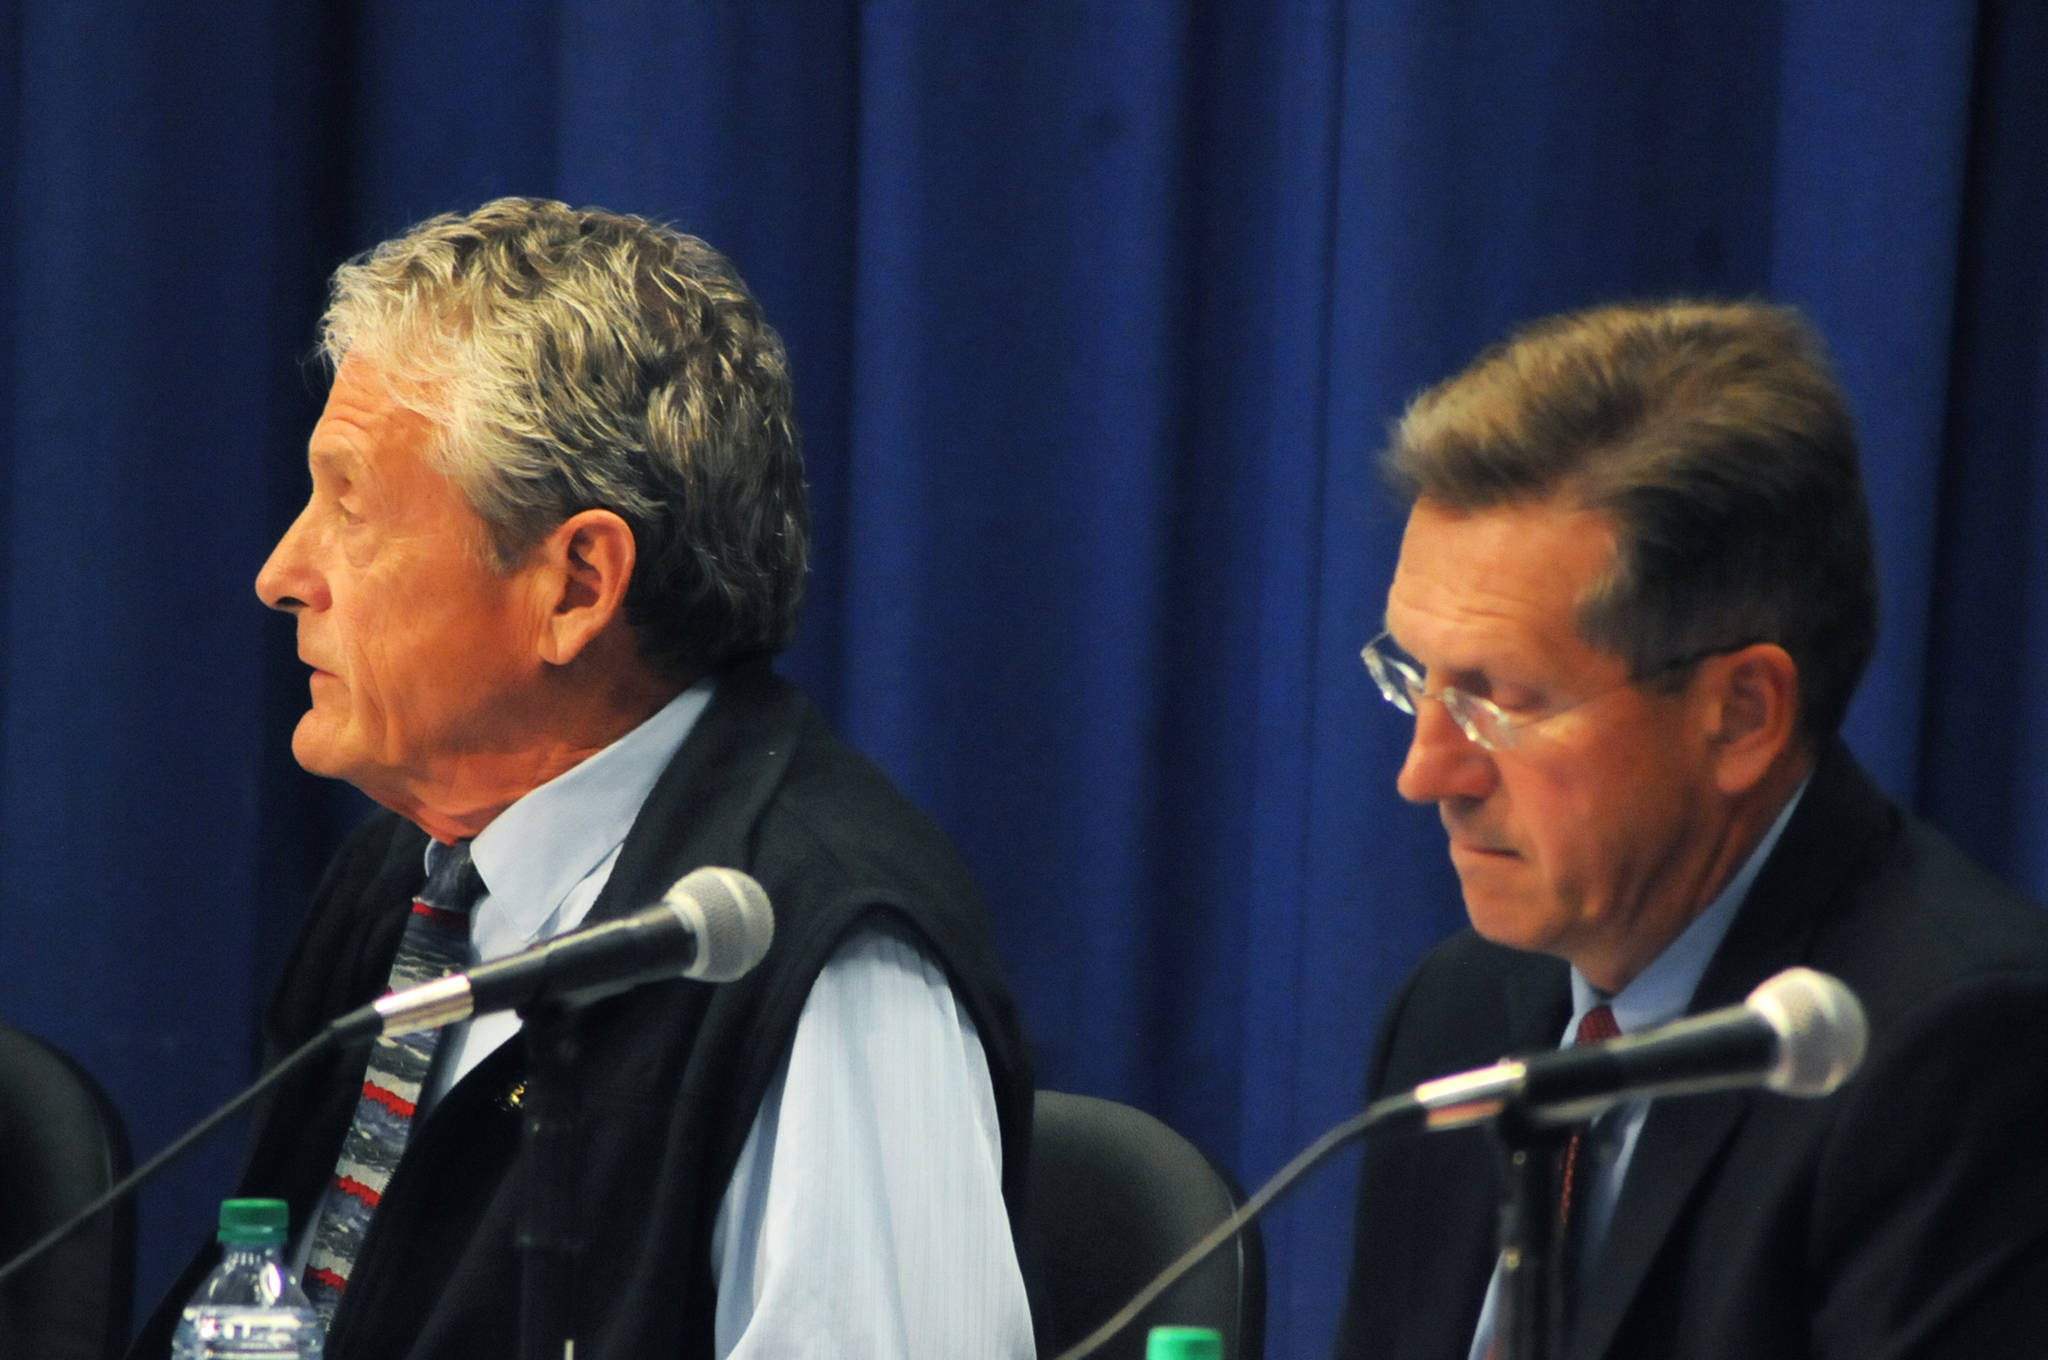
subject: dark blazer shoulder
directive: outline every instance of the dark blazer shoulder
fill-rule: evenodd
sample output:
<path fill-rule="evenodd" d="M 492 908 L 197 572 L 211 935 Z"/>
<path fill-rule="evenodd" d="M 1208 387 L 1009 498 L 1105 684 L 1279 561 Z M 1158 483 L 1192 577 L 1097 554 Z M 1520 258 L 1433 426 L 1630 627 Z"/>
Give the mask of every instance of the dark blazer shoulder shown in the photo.
<path fill-rule="evenodd" d="M 1694 1011 L 1739 1002 L 1762 978 L 1798 963 L 1836 974 L 1855 990 L 1879 1033 L 1910 1010 L 1936 1004 L 1954 988 L 1968 988 L 1975 977 L 2048 965 L 2048 912 L 1968 858 L 1946 835 L 1901 808 L 1880 790 L 1839 739 L 1820 758 L 1805 794 L 1696 993 Z"/>
<path fill-rule="evenodd" d="M 2040 1296 L 2041 1244 L 2037 1205 L 2045 1162 L 2018 1152 L 2038 1142 L 2048 1050 L 2011 1041 L 2048 1025 L 2048 914 L 1965 857 L 1947 838 L 1888 799 L 1838 740 L 1828 748 L 1694 997 L 1692 1011 L 1733 1004 L 1780 969 L 1801 964 L 1838 976 L 1858 996 L 1869 1019 L 1870 1049 L 1850 1083 L 1824 1102 L 1733 1092 L 1658 1103 L 1647 1116 L 1618 1208 L 1601 1291 L 1582 1306 L 1574 1355 L 1887 1354 L 1902 1336 L 1920 1335 L 1943 1353 L 2014 1354 L 2009 1348 L 1948 1350 L 1978 1316 L 2003 1318 Z"/>
<path fill-rule="evenodd" d="M 1514 1052 L 1554 1045 L 1570 1014 L 1568 970 L 1561 961 L 1496 945 L 1467 928 L 1436 945 L 1409 974 L 1380 1025 L 1371 1063 L 1368 1094 L 1370 1098 L 1454 1071 L 1486 1064 Z"/>

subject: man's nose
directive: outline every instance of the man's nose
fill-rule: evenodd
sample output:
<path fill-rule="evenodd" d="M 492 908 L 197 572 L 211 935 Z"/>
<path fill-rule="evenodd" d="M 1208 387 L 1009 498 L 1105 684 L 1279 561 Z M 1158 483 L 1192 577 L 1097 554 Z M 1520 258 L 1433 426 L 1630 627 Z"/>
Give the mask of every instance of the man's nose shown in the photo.
<path fill-rule="evenodd" d="M 1498 775 L 1491 753 L 1467 736 L 1443 703 L 1432 697 L 1416 697 L 1413 735 L 1396 783 L 1397 791 L 1407 801 L 1418 803 L 1440 802 L 1453 797 L 1482 798 L 1491 791 Z"/>
<path fill-rule="evenodd" d="M 324 582 L 314 567 L 308 549 L 309 535 L 306 522 L 306 512 L 302 511 L 285 532 L 257 573 L 255 587 L 260 599 L 270 608 L 291 612 L 307 608 L 323 609 L 327 604 Z"/>

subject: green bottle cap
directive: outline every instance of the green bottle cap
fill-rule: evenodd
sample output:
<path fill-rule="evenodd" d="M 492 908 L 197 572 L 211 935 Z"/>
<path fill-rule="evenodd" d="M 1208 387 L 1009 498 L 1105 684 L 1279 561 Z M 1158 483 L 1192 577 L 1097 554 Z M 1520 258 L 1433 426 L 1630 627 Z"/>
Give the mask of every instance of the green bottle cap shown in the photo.
<path fill-rule="evenodd" d="M 1146 1360 L 1223 1360 L 1222 1338 L 1217 1330 L 1204 1327 L 1160 1326 L 1149 1331 Z"/>
<path fill-rule="evenodd" d="M 282 1244 L 287 1238 L 288 1206 L 282 1199 L 226 1199 L 221 1205 L 217 1238 L 220 1242 L 244 1245 L 267 1245 Z"/>

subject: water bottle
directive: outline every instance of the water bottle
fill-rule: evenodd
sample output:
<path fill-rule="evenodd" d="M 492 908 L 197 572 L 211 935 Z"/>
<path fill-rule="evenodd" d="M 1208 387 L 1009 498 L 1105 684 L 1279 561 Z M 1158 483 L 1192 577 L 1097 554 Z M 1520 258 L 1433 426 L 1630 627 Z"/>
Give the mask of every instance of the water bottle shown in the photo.
<path fill-rule="evenodd" d="M 282 1260 L 289 1211 L 284 1201 L 272 1199 L 230 1199 L 221 1204 L 218 1235 L 224 1258 L 191 1299 L 174 1334 L 171 1360 L 322 1360 L 325 1326 Z"/>
<path fill-rule="evenodd" d="M 1223 1352 L 1221 1333 L 1214 1329 L 1205 1327 L 1155 1326 L 1148 1334 L 1146 1360 L 1222 1360 Z"/>

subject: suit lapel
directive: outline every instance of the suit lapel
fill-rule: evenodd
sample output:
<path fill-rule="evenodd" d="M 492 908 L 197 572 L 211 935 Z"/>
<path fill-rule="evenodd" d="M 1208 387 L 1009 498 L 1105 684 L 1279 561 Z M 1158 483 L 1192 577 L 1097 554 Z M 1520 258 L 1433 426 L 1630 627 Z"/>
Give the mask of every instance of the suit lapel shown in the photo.
<path fill-rule="evenodd" d="M 1665 1107 L 1653 1107 L 1642 1130 L 1598 1265 L 1599 1287 L 1586 1289 L 1568 1349 L 1575 1360 L 1605 1355 L 1625 1314 L 1641 1291 L 1654 1260 L 1672 1232 L 1694 1190 L 1746 1114 L 1754 1097 L 1742 1092 L 1686 1097 L 1686 1107 L 1680 1115 Z"/>
<path fill-rule="evenodd" d="M 1760 981 L 1804 960 L 1816 921 L 1829 912 L 1856 864 L 1867 859 L 1870 842 L 1885 830 L 1889 807 L 1837 739 L 1823 755 L 1792 818 L 1709 965 L 1688 1008 L 1689 1015 L 1739 1004 Z M 1568 1349 L 1574 1360 L 1606 1356 L 1620 1326 L 1700 1184 L 1757 1100 L 1780 1098 L 1746 1091 L 1683 1097 L 1653 1105 L 1641 1132 L 1598 1266 L 1601 1286 L 1586 1292 Z"/>
<path fill-rule="evenodd" d="M 1528 959 L 1529 966 L 1518 967 L 1505 981 L 1503 989 L 1507 1028 L 1503 1057 L 1555 1048 L 1560 1042 L 1573 1012 L 1568 969 L 1555 959 Z"/>

